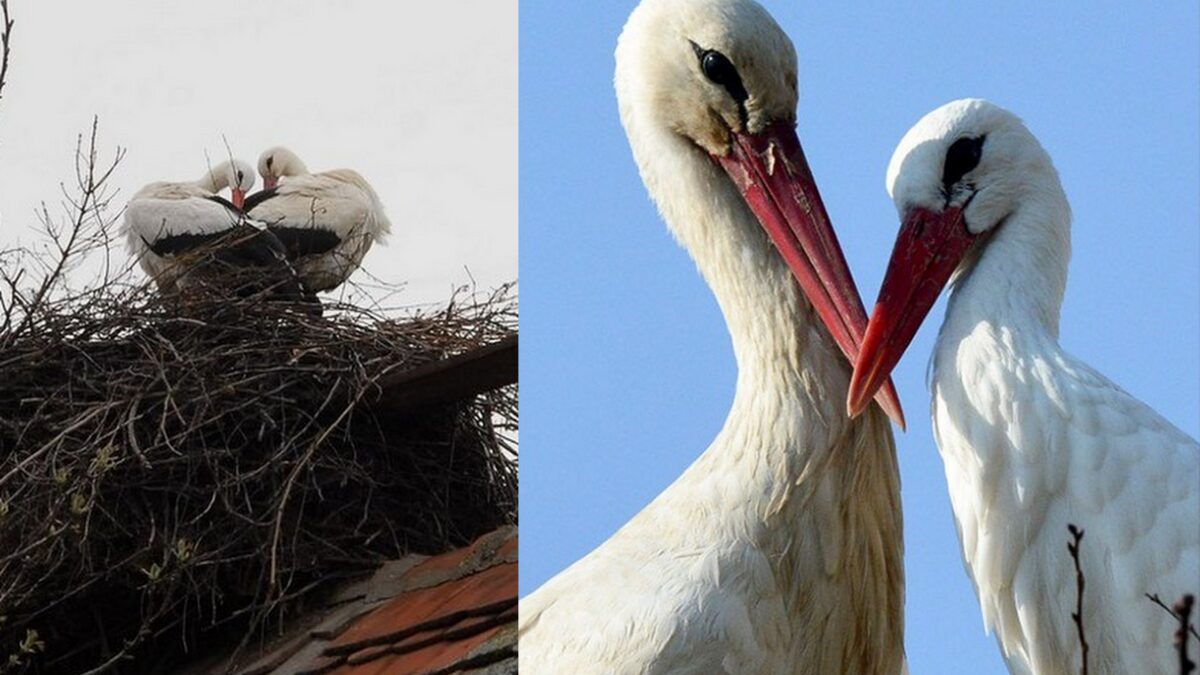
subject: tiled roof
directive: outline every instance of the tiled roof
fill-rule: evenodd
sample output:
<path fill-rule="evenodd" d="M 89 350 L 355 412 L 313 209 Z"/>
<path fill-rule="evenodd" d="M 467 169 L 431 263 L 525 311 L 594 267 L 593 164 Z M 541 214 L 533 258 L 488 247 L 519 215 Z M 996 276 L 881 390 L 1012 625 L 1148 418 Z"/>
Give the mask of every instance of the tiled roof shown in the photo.
<path fill-rule="evenodd" d="M 517 528 L 507 527 L 491 532 L 465 548 L 434 557 L 412 556 L 385 564 L 371 578 L 339 591 L 318 623 L 277 646 L 251 664 L 235 671 L 244 675 L 293 675 L 327 673 L 335 675 L 498 675 L 516 673 L 517 561 Z"/>

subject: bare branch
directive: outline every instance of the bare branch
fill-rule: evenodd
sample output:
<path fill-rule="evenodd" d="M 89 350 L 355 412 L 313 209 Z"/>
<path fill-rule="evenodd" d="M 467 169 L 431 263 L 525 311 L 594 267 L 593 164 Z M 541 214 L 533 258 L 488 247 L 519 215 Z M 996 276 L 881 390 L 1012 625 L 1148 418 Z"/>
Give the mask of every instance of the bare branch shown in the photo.
<path fill-rule="evenodd" d="M 1171 615 L 1176 621 L 1180 620 L 1180 616 L 1176 610 L 1169 606 L 1162 600 L 1158 594 L 1145 593 L 1145 597 Z M 1195 623 L 1189 623 L 1189 633 L 1200 641 L 1200 634 Z"/>
<path fill-rule="evenodd" d="M 1156 595 L 1150 598 L 1173 615 L 1179 621 L 1179 626 L 1173 635 L 1173 642 L 1177 648 L 1179 659 L 1179 675 L 1187 675 L 1196 670 L 1196 663 L 1189 658 L 1188 651 L 1188 644 L 1190 637 L 1196 635 L 1196 626 L 1189 621 L 1195 602 L 1195 597 L 1191 594 L 1186 594 L 1170 608 L 1166 607 Z"/>
<path fill-rule="evenodd" d="M 13 26 L 13 22 L 9 15 L 8 0 L 0 0 L 0 23 L 4 32 L 0 36 L 0 99 L 2 99 L 2 93 L 7 79 L 10 56 L 11 35 Z"/>
<path fill-rule="evenodd" d="M 1069 524 L 1068 529 L 1072 538 L 1067 545 L 1069 553 L 1074 563 L 1077 584 L 1077 597 L 1076 608 L 1071 616 L 1076 625 L 1081 648 L 1081 656 L 1080 675 L 1088 675 L 1088 658 L 1089 646 L 1086 640 L 1084 622 L 1082 616 L 1083 598 L 1085 586 L 1085 580 L 1080 561 L 1080 544 L 1084 536 L 1084 530 L 1073 524 Z"/>
<path fill-rule="evenodd" d="M 110 162 L 101 163 L 98 154 L 98 118 L 94 117 L 86 142 L 83 134 L 78 135 L 75 156 L 75 187 L 72 191 L 62 185 L 64 216 L 61 221 L 53 218 L 48 207 L 43 203 L 39 216 L 53 252 L 52 256 L 25 255 L 25 262 L 35 264 L 46 271 L 33 288 L 22 290 L 6 269 L 0 272 L 0 279 L 8 288 L 14 308 L 5 307 L 5 330 L 0 336 L 0 349 L 21 337 L 30 326 L 51 296 L 67 288 L 67 273 L 85 258 L 91 250 L 103 250 L 107 256 L 112 238 L 110 233 L 117 217 L 109 215 L 111 202 L 116 193 L 107 186 L 114 172 L 124 157 L 124 149 L 117 147 Z M 20 309 L 21 320 L 13 326 L 13 315 Z M 15 266 L 17 276 L 28 268 Z"/>
<path fill-rule="evenodd" d="M 1168 606 L 1158 594 L 1144 593 L 1145 597 L 1170 615 L 1179 625 L 1173 636 L 1173 641 L 1179 653 L 1180 675 L 1186 675 L 1195 670 L 1196 664 L 1188 658 L 1188 642 L 1191 636 L 1200 640 L 1200 635 L 1197 631 L 1196 624 L 1190 621 L 1190 615 L 1194 605 L 1194 595 L 1186 594 L 1172 606 Z"/>

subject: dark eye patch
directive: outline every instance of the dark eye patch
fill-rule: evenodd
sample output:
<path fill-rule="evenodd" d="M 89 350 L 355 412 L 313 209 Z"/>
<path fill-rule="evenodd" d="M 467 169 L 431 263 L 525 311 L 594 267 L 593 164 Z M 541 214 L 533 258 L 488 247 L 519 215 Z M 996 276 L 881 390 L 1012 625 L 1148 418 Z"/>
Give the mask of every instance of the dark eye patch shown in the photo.
<path fill-rule="evenodd" d="M 977 167 L 980 161 L 986 136 L 958 138 L 947 150 L 942 177 L 943 186 L 947 192 L 968 173 Z"/>
<path fill-rule="evenodd" d="M 691 43 L 694 52 L 699 60 L 700 69 L 707 79 L 725 89 L 740 107 L 748 98 L 748 94 L 737 70 L 733 63 L 723 54 L 715 50 L 705 49 L 695 43 Z"/>

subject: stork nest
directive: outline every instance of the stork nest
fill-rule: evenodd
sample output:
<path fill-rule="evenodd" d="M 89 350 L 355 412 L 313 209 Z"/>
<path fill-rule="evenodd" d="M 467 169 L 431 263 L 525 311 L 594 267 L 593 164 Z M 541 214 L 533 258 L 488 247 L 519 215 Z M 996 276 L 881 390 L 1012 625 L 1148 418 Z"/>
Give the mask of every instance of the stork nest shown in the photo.
<path fill-rule="evenodd" d="M 496 341 L 515 332 L 516 302 L 507 288 L 487 297 L 461 293 L 440 311 L 393 313 L 345 305 L 327 306 L 324 317 L 253 297 L 191 300 L 185 310 L 143 285 L 111 283 L 83 292 L 14 300 L 19 284 L 11 282 L 0 335 L 0 673 L 165 672 L 214 645 L 256 641 L 302 610 L 305 600 L 333 580 L 363 573 L 382 561 L 414 553 L 441 552 L 517 518 L 516 386 L 464 401 L 397 413 L 373 408 L 383 377 Z"/>

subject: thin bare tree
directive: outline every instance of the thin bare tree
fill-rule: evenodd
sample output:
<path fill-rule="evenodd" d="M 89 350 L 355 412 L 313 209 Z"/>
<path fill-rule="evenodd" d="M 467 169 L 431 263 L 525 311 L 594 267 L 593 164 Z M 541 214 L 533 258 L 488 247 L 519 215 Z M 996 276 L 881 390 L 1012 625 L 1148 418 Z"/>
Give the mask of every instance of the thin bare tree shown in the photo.
<path fill-rule="evenodd" d="M 13 22 L 10 17 L 8 5 L 8 0 L 0 0 L 0 23 L 2 23 L 3 31 L 0 35 L 0 98 L 2 98 L 3 90 L 7 77 L 10 58 L 10 47 Z"/>
<path fill-rule="evenodd" d="M 1069 524 L 1068 529 L 1072 538 L 1067 544 L 1068 551 L 1073 561 L 1076 573 L 1077 598 L 1075 611 L 1071 615 L 1076 625 L 1081 648 L 1081 654 L 1080 675 L 1088 675 L 1088 658 L 1089 646 L 1086 639 L 1082 611 L 1085 580 L 1080 561 L 1080 544 L 1084 535 L 1084 530 L 1073 524 Z"/>
<path fill-rule="evenodd" d="M 1190 659 L 1188 652 L 1188 644 L 1190 635 L 1195 633 L 1195 628 L 1190 624 L 1190 619 L 1195 603 L 1195 597 L 1191 594 L 1186 594 L 1171 608 L 1171 612 L 1179 620 L 1179 626 L 1174 635 L 1174 642 L 1178 651 L 1179 659 L 1179 675 L 1188 675 L 1196 670 L 1196 663 Z"/>

